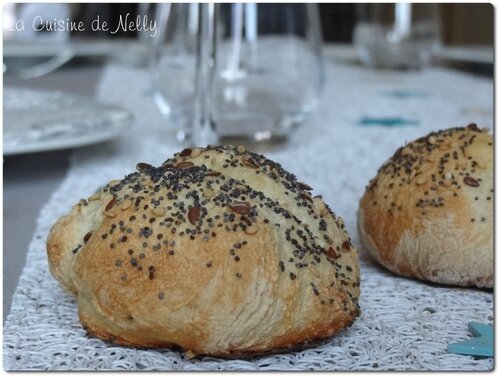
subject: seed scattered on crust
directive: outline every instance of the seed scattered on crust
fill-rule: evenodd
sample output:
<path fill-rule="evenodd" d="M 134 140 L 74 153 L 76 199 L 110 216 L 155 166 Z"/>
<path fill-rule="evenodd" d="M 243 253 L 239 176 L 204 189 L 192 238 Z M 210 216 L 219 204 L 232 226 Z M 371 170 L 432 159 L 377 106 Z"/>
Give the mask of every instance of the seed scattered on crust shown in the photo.
<path fill-rule="evenodd" d="M 83 242 L 86 244 L 91 237 L 93 233 L 93 231 L 88 231 L 90 232 L 86 233 L 83 239 Z"/>
<path fill-rule="evenodd" d="M 132 204 L 133 201 L 130 199 L 128 199 L 123 201 L 120 207 L 121 210 L 125 210 L 129 208 Z"/>
<path fill-rule="evenodd" d="M 191 224 L 194 225 L 198 220 L 200 216 L 200 209 L 197 207 L 191 207 L 188 212 L 188 218 Z"/>
<path fill-rule="evenodd" d="M 466 126 L 466 128 L 473 131 L 477 131 L 480 132 L 480 130 L 477 125 L 476 123 L 470 123 L 470 124 Z"/>
<path fill-rule="evenodd" d="M 210 198 L 214 197 L 216 193 L 215 192 L 213 189 L 205 188 L 202 193 L 204 197 L 209 198 Z"/>
<path fill-rule="evenodd" d="M 150 280 L 153 280 L 154 279 L 155 269 L 153 266 L 149 266 L 148 270 L 149 272 L 149 276 L 148 276 Z"/>
<path fill-rule="evenodd" d="M 112 218 L 116 217 L 116 213 L 113 211 L 108 211 L 104 212 L 104 215 L 107 217 Z"/>
<path fill-rule="evenodd" d="M 418 176 L 415 180 L 415 183 L 420 186 L 421 185 L 425 184 L 427 182 L 426 178 L 422 176 Z"/>
<path fill-rule="evenodd" d="M 327 214 L 327 210 L 325 205 L 323 201 L 319 198 L 316 200 L 314 202 L 314 207 L 316 210 L 316 211 L 321 218 L 325 216 Z"/>
<path fill-rule="evenodd" d="M 163 207 L 156 207 L 152 209 L 152 214 L 155 216 L 164 216 L 166 212 L 166 209 Z"/>
<path fill-rule="evenodd" d="M 335 251 L 332 247 L 329 247 L 329 248 L 326 253 L 327 258 L 332 259 L 330 260 L 334 260 L 338 257 Z"/>
<path fill-rule="evenodd" d="M 469 176 L 465 176 L 467 177 L 464 177 L 463 182 L 467 185 L 471 187 L 477 187 L 479 186 L 479 182 L 473 178 Z"/>
<path fill-rule="evenodd" d="M 429 144 L 433 145 L 434 144 L 436 143 L 436 138 L 434 136 L 430 136 L 427 140 Z"/>
<path fill-rule="evenodd" d="M 256 169 L 259 167 L 257 163 L 250 157 L 246 156 L 245 155 L 242 159 L 243 164 L 246 166 Z"/>
<path fill-rule="evenodd" d="M 258 225 L 254 224 L 253 224 L 248 227 L 246 227 L 245 232 L 248 235 L 252 235 L 257 233 L 259 229 Z"/>
<path fill-rule="evenodd" d="M 202 154 L 202 149 L 198 148 L 193 148 L 191 152 L 191 157 L 196 157 Z"/>
<path fill-rule="evenodd" d="M 309 191 L 313 190 L 313 188 L 306 184 L 302 182 L 297 182 L 298 187 L 302 190 L 306 190 Z"/>
<path fill-rule="evenodd" d="M 181 162 L 174 166 L 178 169 L 185 169 L 192 168 L 194 165 L 195 164 L 189 161 L 184 161 L 182 162 Z"/>
<path fill-rule="evenodd" d="M 243 185 L 239 184 L 238 184 L 234 186 L 235 190 L 237 190 L 241 192 L 245 192 L 247 191 L 247 187 Z"/>
<path fill-rule="evenodd" d="M 191 148 L 186 148 L 182 150 L 179 154 L 179 156 L 184 157 L 191 156 L 192 152 L 193 149 Z"/>
<path fill-rule="evenodd" d="M 115 198 L 113 197 L 107 205 L 105 209 L 105 211 L 109 211 L 114 205 L 116 202 Z"/>
<path fill-rule="evenodd" d="M 205 176 L 220 176 L 222 173 L 218 171 L 209 171 L 205 173 Z"/>
<path fill-rule="evenodd" d="M 312 203 L 313 201 L 311 197 L 311 196 L 304 192 L 303 191 L 300 195 L 302 199 L 304 199 Z"/>
<path fill-rule="evenodd" d="M 246 147 L 242 145 L 241 145 L 237 147 L 237 151 L 240 153 L 245 153 L 246 151 Z"/>
<path fill-rule="evenodd" d="M 322 278 L 321 277 L 321 273 L 319 269 L 311 269 L 310 272 L 312 276 L 318 279 Z"/>
<path fill-rule="evenodd" d="M 249 213 L 251 209 L 251 207 L 249 203 L 247 202 L 232 202 L 228 204 L 228 207 L 234 212 L 241 215 L 245 215 Z"/>
<path fill-rule="evenodd" d="M 147 163 L 141 162 L 136 165 L 136 170 L 140 172 L 143 172 L 152 168 L 152 165 L 151 165 Z"/>
<path fill-rule="evenodd" d="M 446 172 L 444 178 L 443 184 L 445 187 L 449 187 L 452 184 L 453 178 L 452 174 L 450 172 Z"/>

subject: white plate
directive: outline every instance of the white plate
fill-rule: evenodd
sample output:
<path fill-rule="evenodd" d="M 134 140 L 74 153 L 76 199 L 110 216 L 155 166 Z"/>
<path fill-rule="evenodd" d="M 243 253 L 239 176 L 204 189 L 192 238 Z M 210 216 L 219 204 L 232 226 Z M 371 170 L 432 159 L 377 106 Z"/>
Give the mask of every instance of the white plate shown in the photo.
<path fill-rule="evenodd" d="M 109 57 L 114 55 L 126 48 L 140 48 L 140 43 L 132 40 L 116 40 L 112 41 L 105 39 L 78 39 L 76 40 L 72 39 L 66 42 L 29 41 L 5 41 L 3 48 L 3 58 L 47 58 L 58 54 L 62 51 L 70 51 L 76 57 Z"/>
<path fill-rule="evenodd" d="M 123 131 L 130 123 L 133 117 L 130 113 L 116 106 L 99 103 L 89 98 L 73 95 L 59 91 L 49 91 L 18 88 L 4 88 L 3 121 L 3 152 L 4 156 L 61 149 L 88 145 L 111 139 Z"/>

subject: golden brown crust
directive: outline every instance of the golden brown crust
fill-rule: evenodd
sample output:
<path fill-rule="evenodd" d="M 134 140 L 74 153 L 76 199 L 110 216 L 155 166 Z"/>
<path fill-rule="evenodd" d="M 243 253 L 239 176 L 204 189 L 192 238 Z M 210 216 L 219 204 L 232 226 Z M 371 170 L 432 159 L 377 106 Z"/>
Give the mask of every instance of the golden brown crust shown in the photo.
<path fill-rule="evenodd" d="M 474 123 L 464 128 L 456 128 L 432 133 L 398 149 L 391 159 L 380 168 L 376 177 L 371 180 L 361 200 L 358 215 L 358 228 L 362 242 L 379 263 L 397 274 L 445 284 L 491 288 L 493 284 L 493 138 L 485 131 L 480 131 Z"/>
<path fill-rule="evenodd" d="M 80 320 L 90 334 L 122 344 L 150 347 L 178 346 L 195 353 L 223 356 L 263 353 L 327 337 L 352 323 L 359 314 L 359 276 L 357 253 L 344 229 L 342 219 L 335 216 L 319 196 L 313 197 L 308 186 L 299 182 L 279 165 L 243 148 L 209 146 L 205 148 L 186 149 L 156 168 L 146 164 L 137 164 L 138 171 L 107 185 L 98 193 L 78 204 L 55 224 L 46 243 L 51 271 L 64 288 L 77 295 Z"/>

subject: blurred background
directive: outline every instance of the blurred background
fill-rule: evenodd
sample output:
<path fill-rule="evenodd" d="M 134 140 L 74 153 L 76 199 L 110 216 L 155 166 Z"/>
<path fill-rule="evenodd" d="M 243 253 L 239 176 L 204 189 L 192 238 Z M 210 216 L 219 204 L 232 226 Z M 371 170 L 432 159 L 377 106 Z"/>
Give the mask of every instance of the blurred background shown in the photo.
<path fill-rule="evenodd" d="M 13 84 L 11 80 L 41 78 L 42 82 L 47 79 L 42 77 L 60 68 L 78 65 L 87 67 L 94 63 L 100 64 L 110 59 L 133 65 L 147 65 L 151 44 L 161 39 L 141 30 L 123 27 L 123 16 L 128 15 L 127 21 L 134 21 L 145 16 L 150 21 L 163 16 L 157 12 L 158 5 L 128 3 L 55 4 L 11 4 L 3 6 L 3 70 L 7 86 Z M 455 68 L 469 70 L 477 74 L 493 76 L 494 8 L 490 3 L 447 3 L 430 5 L 433 14 L 424 14 L 425 19 L 433 18 L 431 37 L 436 40 L 431 60 L 433 64 L 444 64 Z M 337 3 L 333 4 L 319 4 L 316 18 L 324 45 L 356 46 L 359 60 L 370 65 L 377 65 L 361 52 L 359 46 L 364 42 L 370 43 L 381 51 L 375 41 L 365 40 L 375 33 L 373 27 L 363 34 L 362 25 L 368 21 L 376 23 L 386 22 L 394 4 Z M 256 13 L 256 27 L 260 33 L 271 33 L 295 28 L 294 23 L 300 21 L 303 4 L 287 4 L 286 9 L 278 4 L 264 4 L 265 10 Z M 221 21 L 231 23 L 233 15 L 230 3 L 221 6 Z M 69 30 L 72 22 L 82 24 L 84 30 Z M 37 85 L 37 80 L 14 82 L 20 85 Z M 108 31 L 92 28 L 97 24 L 100 28 L 106 22 Z M 82 82 L 84 92 L 93 82 Z M 61 30 L 54 30 L 54 19 L 58 22 Z M 418 24 L 414 23 L 417 38 L 430 38 L 418 36 Z M 419 13 L 414 10 L 412 18 Z M 19 20 L 24 20 L 24 24 L 19 24 Z M 401 14 L 403 22 L 405 16 Z M 159 30 L 160 34 L 166 30 Z"/>
<path fill-rule="evenodd" d="M 492 4 L 484 3 L 446 3 L 439 5 L 440 18 L 442 25 L 442 42 L 446 45 L 493 45 L 494 9 Z M 356 23 L 356 3 L 343 3 L 329 4 L 321 3 L 319 7 L 324 42 L 348 43 L 352 42 L 354 28 Z M 141 12 L 141 5 L 131 3 L 123 4 L 117 3 L 113 4 L 94 3 L 90 4 L 67 4 L 69 18 L 76 20 L 81 20 L 88 24 L 99 15 L 102 20 L 108 22 L 111 28 L 116 28 L 119 15 L 129 12 L 133 18 Z M 114 35 L 109 35 L 109 33 L 87 30 L 83 32 L 74 32 L 80 36 L 85 36 L 94 38 L 99 34 L 104 37 L 117 37 L 136 38 L 137 32 L 133 31 L 121 31 Z M 279 12 L 279 7 L 274 6 L 275 10 L 272 10 L 273 6 L 269 4 L 269 10 L 264 14 L 259 15 L 259 27 L 273 27 L 275 12 Z M 4 17 L 13 18 L 15 10 L 14 6 L 4 8 Z M 4 30 L 8 27 L 4 20 Z"/>
<path fill-rule="evenodd" d="M 93 94 L 100 67 L 109 62 L 126 66 L 147 68 L 151 74 L 152 98 L 158 109 L 176 131 L 176 138 L 183 143 L 207 144 L 224 135 L 229 141 L 233 137 L 247 136 L 255 141 L 286 139 L 290 131 L 302 122 L 318 103 L 324 82 L 323 51 L 333 51 L 335 59 L 379 69 L 417 70 L 429 65 L 444 66 L 488 77 L 493 77 L 494 12 L 491 4 L 478 3 L 448 4 L 375 3 L 315 4 L 221 4 L 217 6 L 217 20 L 204 19 L 196 4 L 118 4 L 61 4 L 5 4 L 3 11 L 3 59 L 4 87 L 48 87 L 87 95 Z M 192 128 L 198 119 L 218 118 L 218 136 L 208 125 Z M 6 140 L 18 144 L 14 151 L 23 151 L 21 128 L 16 125 L 17 134 L 7 134 Z M 210 35 L 201 35 L 203 22 L 217 29 L 212 45 Z M 218 44 L 217 73 L 211 72 L 210 60 Z M 17 103 L 21 92 L 9 92 L 7 104 Z M 79 67 L 77 86 L 68 84 L 75 78 L 70 69 Z M 257 123 L 262 125 L 243 134 L 234 127 L 250 128 Z M 113 119 L 125 119 L 127 114 L 114 112 Z M 209 108 L 218 108 L 217 114 L 201 114 Z M 100 113 L 109 116 L 110 109 L 103 109 Z M 205 89 L 202 83 L 213 83 Z M 197 47 L 201 40 L 204 50 Z M 203 134 L 201 141 L 193 139 Z M 39 129 L 32 135 L 41 135 Z M 268 87 L 271 81 L 275 89 Z"/>

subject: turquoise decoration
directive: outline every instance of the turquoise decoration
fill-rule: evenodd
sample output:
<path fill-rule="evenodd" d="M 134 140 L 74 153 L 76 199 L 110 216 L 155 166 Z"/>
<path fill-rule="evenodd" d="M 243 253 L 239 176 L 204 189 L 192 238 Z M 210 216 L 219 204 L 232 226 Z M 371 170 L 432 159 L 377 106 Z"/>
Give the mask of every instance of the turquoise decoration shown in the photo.
<path fill-rule="evenodd" d="M 474 322 L 470 322 L 468 326 L 469 330 L 474 336 L 472 339 L 455 343 L 449 344 L 446 350 L 450 353 L 468 355 L 489 357 L 493 357 L 494 353 L 493 330 L 493 326 Z"/>
<path fill-rule="evenodd" d="M 388 127 L 399 126 L 414 125 L 418 125 L 418 121 L 410 119 L 406 119 L 399 117 L 383 117 L 379 118 L 371 117 L 363 117 L 359 122 L 360 125 L 365 126 L 375 126 L 379 125 Z"/>

